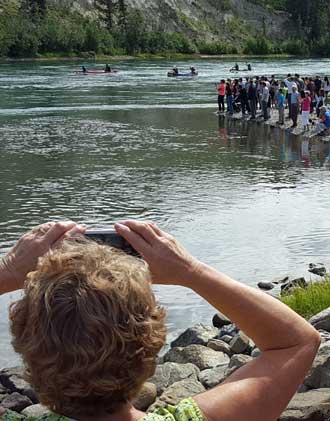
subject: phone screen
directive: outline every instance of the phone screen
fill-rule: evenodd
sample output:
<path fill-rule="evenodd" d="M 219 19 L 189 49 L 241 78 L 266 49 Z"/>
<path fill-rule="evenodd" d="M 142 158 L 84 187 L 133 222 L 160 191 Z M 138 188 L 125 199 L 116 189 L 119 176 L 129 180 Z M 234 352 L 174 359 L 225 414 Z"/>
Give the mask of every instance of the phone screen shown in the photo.
<path fill-rule="evenodd" d="M 138 257 L 142 256 L 121 236 L 117 232 L 113 230 L 105 229 L 91 229 L 86 231 L 84 235 L 89 238 L 99 243 L 111 246 L 121 250 L 128 254 Z"/>

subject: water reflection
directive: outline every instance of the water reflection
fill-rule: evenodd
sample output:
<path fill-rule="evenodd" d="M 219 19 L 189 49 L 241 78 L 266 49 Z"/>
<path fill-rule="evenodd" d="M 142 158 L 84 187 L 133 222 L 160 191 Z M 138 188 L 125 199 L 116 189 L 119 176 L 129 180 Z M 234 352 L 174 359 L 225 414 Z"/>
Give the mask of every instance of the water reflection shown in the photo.
<path fill-rule="evenodd" d="M 323 141 L 320 136 L 312 140 L 303 136 L 294 135 L 288 130 L 283 130 L 254 122 L 243 120 L 239 121 L 231 119 L 228 119 L 224 116 L 218 116 L 218 144 L 233 149 L 245 150 L 251 155 L 245 155 L 245 157 L 254 157 L 258 159 L 275 159 L 274 154 L 281 162 L 292 163 L 296 166 L 302 166 L 309 169 L 318 163 L 321 167 L 329 163 L 330 146 L 328 141 Z"/>

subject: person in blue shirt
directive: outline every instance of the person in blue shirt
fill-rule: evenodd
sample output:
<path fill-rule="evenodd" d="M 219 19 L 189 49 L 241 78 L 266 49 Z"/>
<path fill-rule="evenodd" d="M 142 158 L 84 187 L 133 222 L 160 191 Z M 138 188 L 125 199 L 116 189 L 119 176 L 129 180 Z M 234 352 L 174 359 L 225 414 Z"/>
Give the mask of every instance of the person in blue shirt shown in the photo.
<path fill-rule="evenodd" d="M 285 100 L 286 100 L 282 89 L 279 89 L 278 102 L 279 119 L 278 122 L 280 125 L 284 125 L 284 118 Z"/>

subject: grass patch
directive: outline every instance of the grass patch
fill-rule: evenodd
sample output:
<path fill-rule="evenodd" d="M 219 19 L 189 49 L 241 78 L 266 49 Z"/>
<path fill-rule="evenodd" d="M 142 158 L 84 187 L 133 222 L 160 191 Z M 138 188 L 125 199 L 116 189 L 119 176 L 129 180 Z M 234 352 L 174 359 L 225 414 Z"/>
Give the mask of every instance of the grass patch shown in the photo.
<path fill-rule="evenodd" d="M 330 278 L 325 278 L 323 282 L 311 283 L 306 289 L 298 288 L 293 290 L 292 294 L 282 296 L 281 298 L 283 302 L 296 312 L 303 317 L 307 319 L 329 307 L 330 307 Z"/>

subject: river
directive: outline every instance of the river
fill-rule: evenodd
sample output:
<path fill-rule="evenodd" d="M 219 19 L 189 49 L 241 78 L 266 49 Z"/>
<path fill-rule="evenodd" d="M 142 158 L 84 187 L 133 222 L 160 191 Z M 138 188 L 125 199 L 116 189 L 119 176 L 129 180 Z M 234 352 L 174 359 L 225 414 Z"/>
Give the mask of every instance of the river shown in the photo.
<path fill-rule="evenodd" d="M 308 262 L 330 263 L 330 208 L 329 144 L 318 143 L 311 145 L 285 132 L 247 122 L 229 121 L 216 115 L 216 93 L 214 83 L 231 75 L 228 70 L 233 62 L 207 59 L 196 62 L 189 61 L 131 60 L 116 62 L 113 66 L 121 71 L 116 75 L 87 76 L 73 73 L 80 67 L 76 62 L 0 63 L 0 250 L 3 254 L 24 231 L 46 220 L 71 219 L 93 226 L 107 227 L 124 218 L 151 219 L 176 236 L 194 255 L 243 282 L 255 286 L 259 280 L 269 280 L 282 275 L 305 275 Z M 199 322 L 210 323 L 214 310 L 195 294 L 183 288 L 155 286 L 155 291 L 160 302 L 168 308 L 169 341 L 185 328 Z M 303 74 L 330 73 L 330 60 L 253 60 L 254 74 L 282 74 L 299 72 Z M 7 317 L 8 306 L 20 293 L 3 295 L 0 299 L 0 366 L 14 365 L 18 359 L 11 349 Z M 167 78 L 166 73 L 175 63 L 181 70 L 195 64 L 200 73 L 199 78 L 182 80 Z M 89 68 L 102 67 L 102 63 L 83 63 Z"/>

